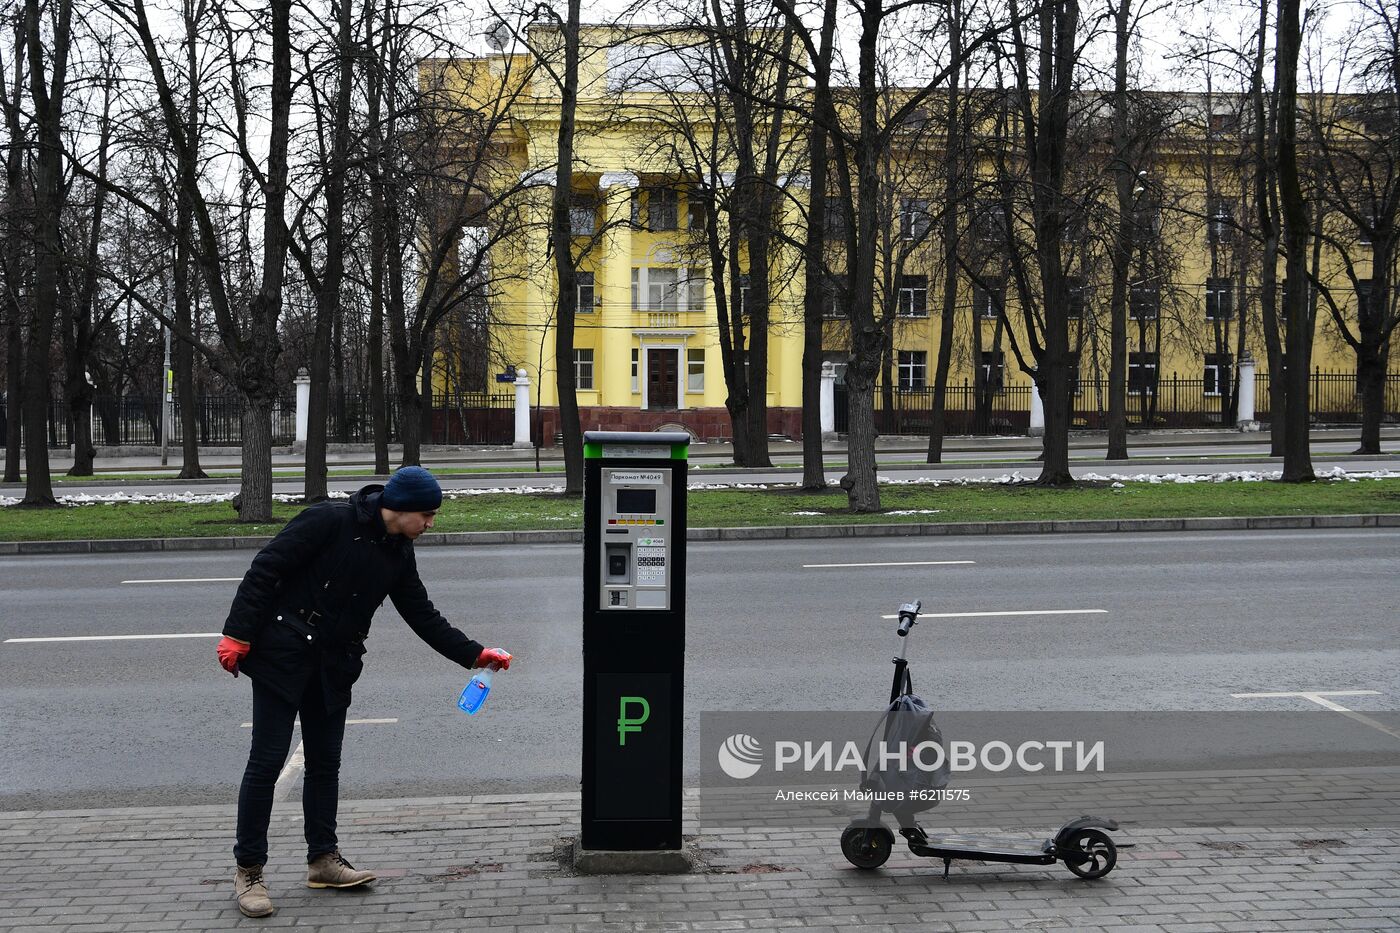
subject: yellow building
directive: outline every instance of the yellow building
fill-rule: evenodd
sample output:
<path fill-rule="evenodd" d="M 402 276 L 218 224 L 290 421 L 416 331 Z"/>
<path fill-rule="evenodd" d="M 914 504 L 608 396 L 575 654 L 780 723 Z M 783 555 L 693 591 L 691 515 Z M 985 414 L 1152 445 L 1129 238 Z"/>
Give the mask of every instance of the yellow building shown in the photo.
<path fill-rule="evenodd" d="M 571 217 L 579 261 L 579 305 L 574 337 L 578 399 L 583 429 L 645 430 L 678 425 L 705 439 L 731 436 L 713 290 L 701 243 L 704 223 L 688 195 L 695 181 L 667 157 L 671 124 L 657 115 L 678 99 L 657 93 L 619 91 L 610 74 L 619 59 L 601 52 L 585 57 L 581 69 Z M 1230 424 L 1231 380 L 1241 348 L 1257 362 L 1262 393 L 1267 357 L 1257 312 L 1257 283 L 1249 280 L 1251 242 L 1242 204 L 1248 193 L 1237 149 L 1214 137 L 1224 106 L 1182 96 L 1186 130 L 1163 136 L 1144 171 L 1146 197 L 1141 211 L 1155 254 L 1143 256 L 1131 290 L 1129 332 L 1130 411 L 1137 423 Z M 518 194 L 530 221 L 492 263 L 492 370 L 525 368 L 545 412 L 544 437 L 558 430 L 554 377 L 554 270 L 548 255 L 549 198 L 558 123 L 558 101 L 548 75 L 530 70 L 524 57 L 501 56 L 457 63 L 467 96 L 493 94 L 502 74 L 530 83 L 511 103 L 510 130 L 502 141 L 509 169 L 501 177 L 532 186 Z M 948 402 L 950 432 L 1024 429 L 1030 402 L 1030 376 L 1019 367 L 1013 344 L 1024 346 L 1024 329 L 1013 289 L 988 265 L 980 284 L 961 276 Z M 933 230 L 892 276 L 893 322 L 885 392 L 876 392 L 882 431 L 911 433 L 924 429 L 939 340 L 941 291 L 940 248 Z M 792 249 L 776 250 L 769 342 L 769 431 L 795 437 L 800 435 L 802 328 L 801 274 Z M 1075 288 L 1070 340 L 1081 350 L 1075 423 L 1097 427 L 1107 406 L 1109 268 L 1101 248 L 1085 246 Z M 887 256 L 905 239 L 924 237 L 919 215 L 942 185 L 931 176 L 892 199 Z M 1313 362 L 1321 372 L 1352 374 L 1355 358 L 1320 310 Z M 1314 403 L 1324 419 L 1357 411 L 1353 382 L 1344 374 Z M 846 337 L 837 302 L 823 337 L 824 354 L 840 367 Z M 778 221 L 799 232 L 801 176 L 793 176 L 793 196 Z M 969 203 L 969 240 L 976 242 L 986 207 Z M 937 167 L 937 141 L 910 150 Z M 978 368 L 985 378 L 981 419 L 976 419 Z M 438 392 L 456 391 L 449 374 L 435 379 Z M 1339 264 L 1331 256 L 1322 274 L 1336 282 Z M 1247 309 L 1243 344 L 1238 333 L 1241 307 Z M 450 332 L 438 357 L 453 354 Z"/>

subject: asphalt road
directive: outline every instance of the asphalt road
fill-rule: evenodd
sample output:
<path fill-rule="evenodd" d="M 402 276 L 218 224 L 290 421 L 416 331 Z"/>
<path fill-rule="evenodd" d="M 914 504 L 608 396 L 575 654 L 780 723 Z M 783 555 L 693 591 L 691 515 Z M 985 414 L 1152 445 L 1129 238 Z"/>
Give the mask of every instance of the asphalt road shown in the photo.
<path fill-rule="evenodd" d="M 916 688 L 937 707 L 948 709 L 1301 709 L 1304 699 L 1237 700 L 1230 693 L 1306 690 L 1377 690 L 1345 700 L 1355 710 L 1400 708 L 1400 529 L 1262 533 L 1103 535 L 691 544 L 686 725 L 693 732 L 700 711 L 773 709 L 876 710 L 887 692 L 894 623 L 880 618 L 908 599 L 921 598 L 927 613 L 1105 610 L 1091 614 L 1000 616 L 926 620 L 911 641 Z M 231 801 L 246 754 L 250 705 L 247 678 L 232 679 L 215 665 L 213 638 L 21 643 L 13 638 L 126 634 L 216 633 L 236 585 L 232 582 L 127 583 L 122 581 L 241 577 L 252 553 L 0 558 L 0 688 L 5 754 L 0 757 L 0 810 Z M 580 553 L 576 546 L 425 548 L 418 559 L 430 592 L 447 615 L 477 639 L 513 650 L 519 663 L 500 677 L 483 714 L 468 718 L 453 705 L 468 674 L 433 653 L 386 607 L 376 622 L 351 718 L 398 720 L 348 726 L 343 781 L 347 798 L 568 789 L 579 770 Z M 812 568 L 804 564 L 956 561 L 973 564 Z M 698 759 L 691 743 L 688 771 L 694 777 Z"/>

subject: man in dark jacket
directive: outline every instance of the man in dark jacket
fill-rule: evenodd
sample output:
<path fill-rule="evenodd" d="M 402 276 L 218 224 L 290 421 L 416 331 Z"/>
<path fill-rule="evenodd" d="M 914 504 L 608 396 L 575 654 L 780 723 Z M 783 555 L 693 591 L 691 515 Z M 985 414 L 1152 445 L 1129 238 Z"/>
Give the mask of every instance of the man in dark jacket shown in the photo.
<path fill-rule="evenodd" d="M 238 800 L 235 890 L 241 912 L 254 918 L 274 912 L 263 877 L 275 783 L 288 755 L 294 722 L 300 716 L 305 764 L 303 803 L 309 867 L 307 885 L 314 888 L 350 888 L 375 880 L 373 873 L 353 868 L 339 853 L 336 831 L 338 777 L 345 720 L 352 687 L 362 671 L 366 639 L 374 613 L 387 596 L 415 633 L 439 653 L 463 666 L 508 668 L 512 656 L 497 648 L 485 648 L 449 624 L 430 602 L 416 567 L 413 541 L 432 525 L 443 495 L 437 481 L 423 467 L 407 466 L 394 473 L 385 486 L 367 485 L 344 502 L 325 502 L 301 511 L 254 559 L 238 589 L 218 647 L 219 664 L 236 676 L 241 671 L 249 675 L 253 686 L 252 742 Z"/>

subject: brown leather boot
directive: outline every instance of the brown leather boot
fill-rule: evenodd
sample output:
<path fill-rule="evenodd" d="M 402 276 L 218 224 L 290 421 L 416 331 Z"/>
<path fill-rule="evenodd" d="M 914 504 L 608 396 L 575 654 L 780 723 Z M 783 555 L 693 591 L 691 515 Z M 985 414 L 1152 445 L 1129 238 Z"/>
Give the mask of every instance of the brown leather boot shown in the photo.
<path fill-rule="evenodd" d="M 308 864 L 307 886 L 311 888 L 353 888 L 375 880 L 375 875 L 369 871 L 355 869 L 349 862 L 345 860 L 338 849 L 320 856 Z"/>
<path fill-rule="evenodd" d="M 263 874 L 263 865 L 246 867 L 237 867 L 235 878 L 235 889 L 237 901 L 240 912 L 249 917 L 256 918 L 271 916 L 276 910 L 269 896 Z"/>

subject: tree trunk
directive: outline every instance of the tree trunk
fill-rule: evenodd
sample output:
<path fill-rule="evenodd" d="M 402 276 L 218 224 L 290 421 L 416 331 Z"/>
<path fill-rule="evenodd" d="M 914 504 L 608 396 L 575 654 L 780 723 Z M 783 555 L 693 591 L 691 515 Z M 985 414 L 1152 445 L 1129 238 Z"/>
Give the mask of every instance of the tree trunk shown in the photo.
<path fill-rule="evenodd" d="M 1310 407 L 1309 382 L 1313 330 L 1308 298 L 1307 257 L 1310 223 L 1299 176 L 1296 134 L 1297 72 L 1301 41 L 1300 0 L 1279 0 L 1276 66 L 1276 86 L 1279 94 L 1278 115 L 1278 156 L 1279 194 L 1283 220 L 1285 260 L 1284 315 L 1287 327 L 1285 350 L 1288 386 L 1286 399 L 1283 480 L 1290 483 L 1315 479 L 1310 459 L 1309 428 Z"/>
<path fill-rule="evenodd" d="M 197 420 L 199 400 L 196 393 L 194 367 L 194 348 L 188 341 L 179 338 L 173 342 L 172 357 L 182 436 L 182 466 L 178 479 L 195 479 L 207 476 L 200 466 Z M 193 207 L 184 192 L 178 192 L 175 266 L 173 271 L 176 329 L 184 333 L 194 334 L 193 296 L 190 248 L 193 231 Z M 194 2 L 184 0 L 182 11 L 186 37 L 186 64 L 188 95 L 186 110 L 185 136 L 188 151 L 197 155 L 199 148 L 199 120 L 198 91 L 199 73 L 198 50 L 199 37 Z"/>
<path fill-rule="evenodd" d="M 264 197 L 263 254 L 260 287 L 248 304 L 249 339 L 239 366 L 239 390 L 244 399 L 240 521 L 269 521 L 272 513 L 271 454 L 271 413 L 277 394 L 275 371 L 280 348 L 277 326 L 282 308 L 288 237 L 285 213 L 288 170 L 289 118 L 292 90 L 291 69 L 290 0 L 274 0 L 269 4 L 271 45 L 269 142 Z"/>
<path fill-rule="evenodd" d="M 308 503 L 325 500 L 328 496 L 327 473 L 327 430 L 331 376 L 331 338 L 339 311 L 344 268 L 346 164 L 350 142 L 349 116 L 354 77 L 353 71 L 354 55 L 350 0 L 338 0 L 336 6 L 337 28 L 338 76 L 329 163 L 326 168 L 325 245 L 325 263 L 316 296 L 316 324 L 310 358 L 307 437 L 304 458 L 304 501 Z"/>
<path fill-rule="evenodd" d="M 20 464 L 23 413 L 22 402 L 24 323 L 26 308 L 21 299 L 21 284 L 30 253 L 23 245 L 22 229 L 26 223 L 23 193 L 25 187 L 24 168 L 27 146 L 22 130 L 20 103 L 24 82 L 24 58 L 26 46 L 26 23 L 24 17 L 16 17 L 13 28 L 13 49 L 14 85 L 8 84 L 8 75 L 0 74 L 0 81 L 7 81 L 4 102 L 7 137 L 3 256 L 0 260 L 3 264 L 7 283 L 4 296 L 6 372 L 4 412 L 5 455 L 4 482 L 17 483 L 21 480 Z"/>
<path fill-rule="evenodd" d="M 946 428 L 946 399 L 956 317 L 958 290 L 959 202 L 963 192 L 961 157 L 964 136 L 961 120 L 959 70 L 950 75 L 945 126 L 945 160 L 942 237 L 944 279 L 941 306 L 939 343 L 935 365 L 926 463 L 940 463 Z M 952 0 L 949 10 L 949 55 L 955 59 L 962 54 L 962 8 L 960 0 Z"/>
<path fill-rule="evenodd" d="M 1361 398 L 1362 422 L 1358 454 L 1381 454 L 1380 429 L 1385 409 L 1385 390 L 1388 362 L 1387 347 L 1377 350 L 1367 347 L 1357 352 L 1357 388 Z"/>
<path fill-rule="evenodd" d="M 17 298 L 8 303 L 9 312 L 6 330 L 6 355 L 7 361 L 5 411 L 5 437 L 6 451 L 4 473 L 4 482 L 17 483 L 21 480 L 20 461 L 22 438 L 23 330 L 20 318 L 21 306 Z M 11 261 L 18 265 L 17 252 L 11 252 Z"/>
<path fill-rule="evenodd" d="M 24 505 L 51 506 L 56 504 L 51 483 L 47 425 L 50 401 L 50 353 L 54 326 L 61 313 L 58 292 L 62 246 L 59 224 L 65 190 L 63 181 L 62 110 L 66 88 L 66 66 L 71 34 L 71 2 L 59 2 L 54 21 L 52 77 L 45 73 L 39 0 L 25 0 L 31 98 L 33 102 L 37 144 L 34 159 L 34 295 L 28 345 L 25 352 L 24 419 L 26 478 Z"/>
<path fill-rule="evenodd" d="M 1141 184 L 1130 161 L 1130 122 L 1128 92 L 1128 59 L 1130 52 L 1130 27 L 1132 20 L 1129 0 L 1118 0 L 1114 11 L 1116 44 L 1113 112 L 1115 153 L 1114 176 L 1118 210 L 1116 233 L 1111 250 L 1112 274 L 1110 304 L 1110 351 L 1108 384 L 1107 447 L 1106 460 L 1128 460 L 1126 399 L 1127 329 L 1127 297 L 1135 228 L 1135 207 L 1139 195 L 1133 189 Z"/>
<path fill-rule="evenodd" d="M 823 444 L 820 421 L 820 405 L 825 295 L 828 284 L 826 273 L 826 195 L 830 165 L 828 149 L 830 136 L 824 122 L 830 103 L 830 58 L 835 28 L 837 0 L 824 0 L 818 53 L 811 65 L 816 75 L 813 91 L 813 110 L 815 118 L 809 122 L 809 143 L 808 148 L 810 180 L 806 241 L 804 247 L 804 338 L 802 363 L 803 379 L 803 489 L 817 490 L 826 488 Z"/>
<path fill-rule="evenodd" d="M 240 523 L 270 522 L 272 518 L 272 464 L 271 449 L 272 443 L 271 418 L 274 398 L 270 395 L 261 393 L 254 395 L 243 394 L 241 420 L 242 454 L 238 517 Z"/>
<path fill-rule="evenodd" d="M 436 348 L 435 332 L 425 329 L 422 338 L 422 367 L 419 374 L 420 380 L 418 395 L 420 403 L 419 412 L 419 432 L 420 444 L 433 444 L 433 418 L 434 412 L 433 377 L 433 361 Z"/>
<path fill-rule="evenodd" d="M 409 374 L 396 373 L 399 408 L 399 427 L 402 446 L 401 466 L 421 464 L 422 422 L 423 403 L 416 384 L 416 374 Z"/>
<path fill-rule="evenodd" d="M 388 475 L 389 469 L 387 407 L 385 395 L 384 348 L 385 268 L 390 259 L 387 253 L 388 243 L 396 241 L 396 234 L 392 237 L 386 193 L 387 171 L 381 110 L 386 102 L 384 65 L 390 57 L 381 49 L 368 71 L 369 139 L 370 150 L 366 158 L 370 195 L 370 312 L 367 344 L 370 415 L 376 475 Z M 377 14 L 377 0 L 365 0 L 364 21 L 374 24 Z M 391 42 L 392 29 L 381 29 L 382 42 Z M 390 114 L 395 110 L 392 101 L 387 101 Z"/>
<path fill-rule="evenodd" d="M 847 385 L 849 406 L 848 423 L 848 470 L 839 483 L 847 492 L 849 510 L 860 513 L 878 512 L 881 508 L 876 467 L 874 412 L 873 408 L 874 380 L 872 374 L 852 374 L 853 367 L 847 367 Z"/>
<path fill-rule="evenodd" d="M 92 389 L 87 381 L 84 363 L 89 351 L 90 337 L 90 328 L 85 320 L 79 320 L 76 338 L 70 351 L 67 366 L 65 393 L 68 403 L 68 411 L 72 429 L 70 439 L 74 452 L 74 462 L 66 475 L 77 477 L 92 477 L 96 452 L 91 428 L 93 400 Z"/>
<path fill-rule="evenodd" d="M 572 196 L 573 154 L 579 63 L 580 0 L 568 0 L 566 19 L 564 23 L 564 68 L 560 102 L 560 122 L 556 145 L 556 176 L 551 205 L 551 238 L 557 285 L 555 341 L 555 372 L 565 469 L 565 495 L 582 495 L 584 479 L 582 434 L 578 410 L 576 376 L 574 365 L 574 331 L 577 308 L 577 284 L 569 212 Z M 683 380 L 684 363 L 680 363 Z"/>

